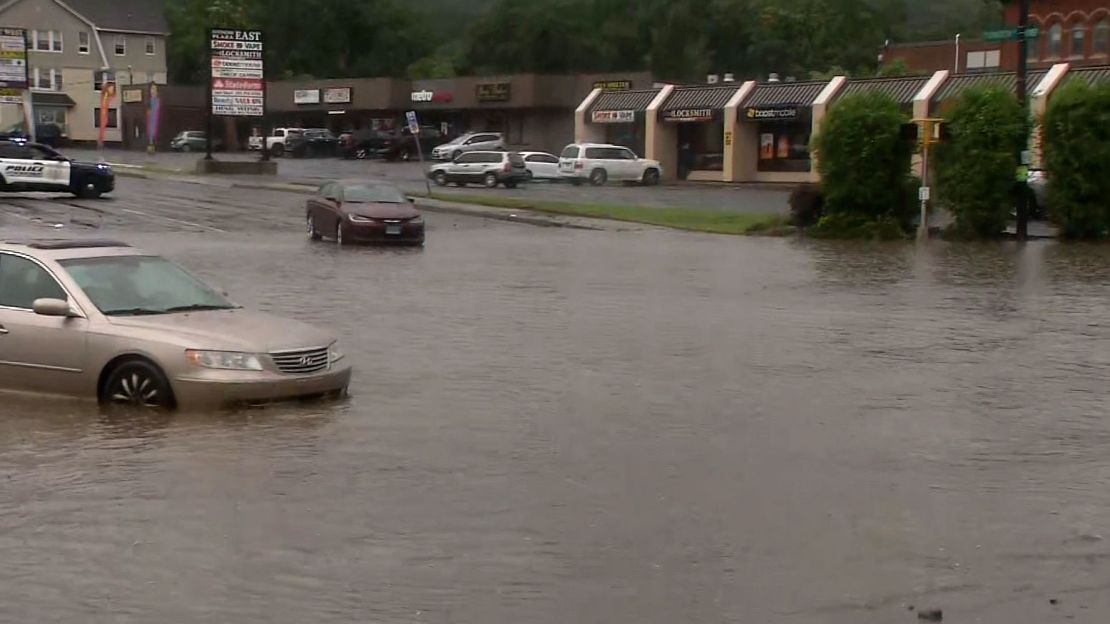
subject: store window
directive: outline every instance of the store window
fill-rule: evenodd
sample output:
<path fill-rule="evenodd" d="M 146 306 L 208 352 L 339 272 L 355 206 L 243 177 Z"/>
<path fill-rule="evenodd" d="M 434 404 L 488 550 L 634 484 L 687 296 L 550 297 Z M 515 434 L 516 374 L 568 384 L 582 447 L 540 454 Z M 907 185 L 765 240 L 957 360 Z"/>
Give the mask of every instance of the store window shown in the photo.
<path fill-rule="evenodd" d="M 1085 58 L 1085 50 L 1086 28 L 1084 24 L 1077 24 L 1072 27 L 1070 41 L 1070 58 Z"/>
<path fill-rule="evenodd" d="M 678 138 L 679 150 L 679 168 L 686 172 L 693 171 L 723 171 L 724 141 L 723 137 L 724 123 L 720 118 L 712 121 L 702 122 L 685 122 L 679 124 Z"/>
<path fill-rule="evenodd" d="M 1063 40 L 1063 29 L 1061 24 L 1057 23 L 1050 27 L 1048 34 L 1048 47 L 1046 56 L 1050 59 L 1058 59 L 1062 56 Z"/>
<path fill-rule="evenodd" d="M 809 148 L 811 127 L 807 121 L 797 123 L 760 123 L 758 129 L 758 171 L 805 172 L 811 171 L 811 162 Z"/>
<path fill-rule="evenodd" d="M 60 126 L 64 126 L 66 122 L 66 108 L 54 108 L 40 107 L 35 109 L 39 124 L 55 124 Z"/>
<path fill-rule="evenodd" d="M 644 157 L 645 149 L 645 141 L 644 132 L 645 126 L 642 120 L 639 120 L 635 123 L 605 124 L 605 142 L 611 144 L 618 145 L 626 147 L 634 152 L 640 157 Z"/>
<path fill-rule="evenodd" d="M 1095 25 L 1093 30 L 1092 45 L 1092 54 L 1106 56 L 1110 51 L 1110 20 L 1104 19 Z"/>

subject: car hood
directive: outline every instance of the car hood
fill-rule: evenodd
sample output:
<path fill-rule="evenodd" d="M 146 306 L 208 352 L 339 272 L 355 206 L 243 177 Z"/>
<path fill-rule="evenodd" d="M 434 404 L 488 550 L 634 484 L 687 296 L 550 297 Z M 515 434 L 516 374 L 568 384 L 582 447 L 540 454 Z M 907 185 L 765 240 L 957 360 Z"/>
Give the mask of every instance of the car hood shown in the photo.
<path fill-rule="evenodd" d="M 353 214 L 378 219 L 408 219 L 416 217 L 419 213 L 412 204 L 406 203 L 401 204 L 391 203 L 348 203 L 343 205 L 342 210 L 347 214 Z"/>
<path fill-rule="evenodd" d="M 149 339 L 159 339 L 180 344 L 186 348 L 245 351 L 259 353 L 330 345 L 336 338 L 330 333 L 301 322 L 243 309 L 232 309 L 131 317 L 107 317 L 113 326 L 129 330 Z"/>

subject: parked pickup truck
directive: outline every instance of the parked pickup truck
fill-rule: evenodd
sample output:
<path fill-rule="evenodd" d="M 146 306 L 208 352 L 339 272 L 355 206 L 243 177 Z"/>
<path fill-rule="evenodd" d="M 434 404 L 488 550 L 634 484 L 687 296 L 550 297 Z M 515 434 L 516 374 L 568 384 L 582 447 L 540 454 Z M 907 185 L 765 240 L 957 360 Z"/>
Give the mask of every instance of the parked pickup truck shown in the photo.
<path fill-rule="evenodd" d="M 292 138 L 295 143 L 295 138 L 300 136 L 304 131 L 299 128 L 275 128 L 271 135 L 265 138 L 265 143 L 273 157 L 282 157 L 285 153 Z M 259 136 L 251 136 L 248 141 L 248 148 L 251 150 L 261 150 L 263 143 L 263 137 Z"/>
<path fill-rule="evenodd" d="M 345 158 L 364 159 L 376 157 L 391 161 L 403 161 L 416 160 L 419 154 L 417 140 L 426 158 L 430 158 L 432 149 L 446 140 L 435 126 L 422 126 L 419 138 L 414 138 L 407 127 L 397 130 L 357 130 L 343 135 L 340 140 L 341 155 Z"/>

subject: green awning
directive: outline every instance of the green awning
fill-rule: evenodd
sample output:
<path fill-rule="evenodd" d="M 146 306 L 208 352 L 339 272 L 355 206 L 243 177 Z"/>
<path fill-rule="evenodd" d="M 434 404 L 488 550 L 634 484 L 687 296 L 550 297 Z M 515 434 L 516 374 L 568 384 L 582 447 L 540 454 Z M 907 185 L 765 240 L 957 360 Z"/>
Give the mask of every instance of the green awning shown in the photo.
<path fill-rule="evenodd" d="M 64 93 L 44 92 L 32 92 L 32 104 L 35 106 L 41 105 L 50 106 L 63 106 L 70 108 L 75 107 L 75 102 L 71 97 Z"/>

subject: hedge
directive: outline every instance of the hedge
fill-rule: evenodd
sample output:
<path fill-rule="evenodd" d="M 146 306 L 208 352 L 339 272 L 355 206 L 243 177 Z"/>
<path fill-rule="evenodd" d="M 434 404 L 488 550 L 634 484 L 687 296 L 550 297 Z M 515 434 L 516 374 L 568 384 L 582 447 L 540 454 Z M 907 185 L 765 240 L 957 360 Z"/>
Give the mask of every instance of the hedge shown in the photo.
<path fill-rule="evenodd" d="M 960 95 L 946 117 L 949 139 L 938 146 L 935 159 L 938 200 L 953 213 L 955 234 L 967 238 L 988 238 L 1000 235 L 1008 224 L 1015 190 L 1018 154 L 1026 144 L 1028 133 L 1026 117 L 1013 92 L 994 85 L 968 89 Z"/>
<path fill-rule="evenodd" d="M 1048 208 L 1050 218 L 1060 226 L 1061 236 L 1071 239 L 1091 239 L 1105 236 L 1110 225 L 1110 85 L 1105 84 L 1093 89 L 1081 80 L 1072 80 L 1059 89 L 1052 97 L 1043 120 L 1043 145 L 1048 183 Z"/>

